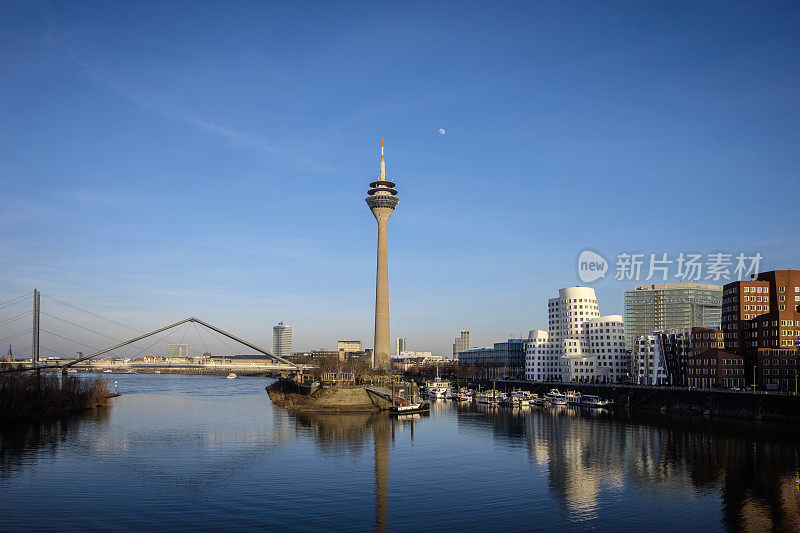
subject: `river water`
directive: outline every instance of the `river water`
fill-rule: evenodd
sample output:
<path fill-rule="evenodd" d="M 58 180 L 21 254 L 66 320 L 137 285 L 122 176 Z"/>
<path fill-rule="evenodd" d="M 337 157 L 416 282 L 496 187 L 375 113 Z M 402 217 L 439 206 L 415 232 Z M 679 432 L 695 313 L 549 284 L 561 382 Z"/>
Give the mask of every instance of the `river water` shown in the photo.
<path fill-rule="evenodd" d="M 800 530 L 800 464 L 798 432 L 784 426 L 736 420 L 577 410 L 572 408 L 515 410 L 436 401 L 429 416 L 395 422 L 384 414 L 344 415 L 294 415 L 271 404 L 263 387 L 269 382 L 261 378 L 125 374 L 106 376 L 118 380 L 122 395 L 106 408 L 59 421 L 20 425 L 0 431 L 0 530 L 222 530 L 263 528 L 304 531 L 322 528 L 332 530 L 601 531 L 686 530 L 717 531 Z"/>

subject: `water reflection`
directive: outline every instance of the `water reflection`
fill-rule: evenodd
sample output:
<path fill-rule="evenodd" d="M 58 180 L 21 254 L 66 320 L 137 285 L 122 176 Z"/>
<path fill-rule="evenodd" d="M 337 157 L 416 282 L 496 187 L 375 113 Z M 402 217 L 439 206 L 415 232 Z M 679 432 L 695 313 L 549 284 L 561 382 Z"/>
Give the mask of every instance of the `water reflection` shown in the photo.
<path fill-rule="evenodd" d="M 389 456 L 390 446 L 395 440 L 397 428 L 407 426 L 410 430 L 410 440 L 414 438 L 414 427 L 421 417 L 417 415 L 398 418 L 391 417 L 385 413 L 329 414 L 307 413 L 293 413 L 299 432 L 312 434 L 316 443 L 324 453 L 336 455 L 359 455 L 366 451 L 371 436 L 374 464 L 375 530 L 384 532 L 387 527 L 388 495 L 390 483 L 389 476 Z"/>
<path fill-rule="evenodd" d="M 14 423 L 0 428 L 0 479 L 7 479 L 34 465 L 47 457 L 51 457 L 57 453 L 60 446 L 72 442 L 77 438 L 90 426 L 103 426 L 108 423 L 111 407 L 101 407 L 84 412 L 60 418 L 42 421 Z"/>
<path fill-rule="evenodd" d="M 379 417 L 379 413 L 328 414 L 298 412 L 292 414 L 296 422 L 297 433 L 301 435 L 310 434 L 318 447 L 324 454 L 357 456 L 362 454 L 365 450 L 367 439 L 372 436 L 377 419 L 385 416 Z"/>
<path fill-rule="evenodd" d="M 125 518 L 135 516 L 141 529 L 200 529 L 214 522 L 244 529 L 276 527 L 306 531 L 326 524 L 335 529 L 368 530 L 433 528 L 474 530 L 497 528 L 496 517 L 502 515 L 504 528 L 526 530 L 536 527 L 559 530 L 726 529 L 731 531 L 800 530 L 799 430 L 771 424 L 728 419 L 567 408 L 506 408 L 473 403 L 435 402 L 431 415 L 395 420 L 382 413 L 339 415 L 291 413 L 269 404 L 260 382 L 144 377 L 140 378 L 142 391 L 124 396 L 110 408 L 47 423 L 19 425 L 0 431 L 0 500 L 25 502 L 0 513 L 0 530 L 39 529 L 78 529 L 94 509 L 113 509 L 96 528 L 133 527 Z M 60 513 L 47 513 L 50 508 L 66 509 Z"/>
<path fill-rule="evenodd" d="M 653 415 L 623 412 L 616 414 L 563 407 L 537 413 L 526 420 L 527 440 L 532 461 L 548 466 L 550 490 L 562 501 L 573 520 L 580 522 L 596 518 L 599 509 L 598 500 L 602 490 L 629 488 L 645 488 L 660 493 L 684 493 L 720 490 L 723 506 L 723 521 L 730 530 L 762 531 L 773 528 L 777 530 L 800 530 L 800 491 L 798 487 L 798 464 L 797 434 L 773 425 L 732 420 Z"/>

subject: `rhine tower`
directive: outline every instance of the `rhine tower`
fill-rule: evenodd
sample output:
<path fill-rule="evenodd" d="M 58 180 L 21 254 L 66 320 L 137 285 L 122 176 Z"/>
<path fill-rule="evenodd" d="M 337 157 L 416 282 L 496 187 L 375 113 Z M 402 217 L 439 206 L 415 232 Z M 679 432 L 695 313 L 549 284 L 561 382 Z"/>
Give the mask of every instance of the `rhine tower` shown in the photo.
<path fill-rule="evenodd" d="M 372 368 L 380 370 L 389 371 L 391 367 L 390 362 L 390 337 L 389 316 L 387 222 L 399 201 L 394 183 L 386 179 L 383 149 L 383 139 L 381 139 L 381 154 L 379 175 L 378 180 L 370 183 L 369 196 L 365 199 L 378 224 L 377 271 L 376 280 L 375 323 Z"/>

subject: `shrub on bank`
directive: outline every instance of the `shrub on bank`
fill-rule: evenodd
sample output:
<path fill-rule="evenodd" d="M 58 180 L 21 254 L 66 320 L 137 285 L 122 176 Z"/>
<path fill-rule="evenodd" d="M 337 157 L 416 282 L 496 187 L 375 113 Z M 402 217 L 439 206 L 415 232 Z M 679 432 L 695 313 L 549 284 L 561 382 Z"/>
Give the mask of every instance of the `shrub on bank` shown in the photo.
<path fill-rule="evenodd" d="M 48 372 L 24 371 L 0 371 L 0 423 L 18 420 L 44 418 L 61 414 L 65 412 L 80 410 L 103 405 L 109 397 L 108 381 L 100 377 L 82 378 L 70 375 L 63 384 L 60 374 Z"/>

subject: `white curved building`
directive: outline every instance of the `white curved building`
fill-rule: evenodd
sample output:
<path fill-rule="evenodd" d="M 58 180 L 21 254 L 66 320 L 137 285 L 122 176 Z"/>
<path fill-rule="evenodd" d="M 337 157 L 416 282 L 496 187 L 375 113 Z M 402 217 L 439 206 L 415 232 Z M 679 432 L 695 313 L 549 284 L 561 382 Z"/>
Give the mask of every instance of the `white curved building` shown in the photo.
<path fill-rule="evenodd" d="M 527 380 L 544 381 L 558 381 L 560 374 L 560 363 L 555 355 L 551 354 L 548 332 L 543 330 L 530 330 L 526 346 L 525 375 Z"/>
<path fill-rule="evenodd" d="M 549 328 L 547 332 L 536 330 L 530 331 L 526 352 L 526 378 L 533 381 L 616 382 L 625 378 L 627 371 L 627 357 L 624 344 L 623 320 L 621 315 L 600 316 L 595 290 L 588 287 L 569 287 L 560 289 L 558 298 L 550 299 L 548 303 Z"/>
<path fill-rule="evenodd" d="M 629 377 L 629 355 L 626 351 L 623 321 L 622 315 L 608 315 L 589 321 L 589 339 L 591 351 L 596 358 L 596 381 L 611 382 L 627 381 Z"/>

